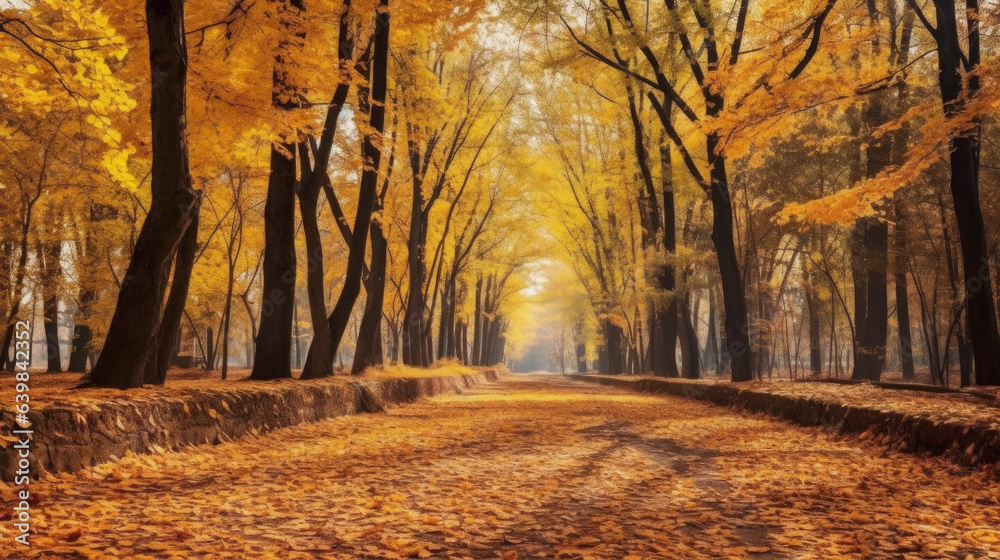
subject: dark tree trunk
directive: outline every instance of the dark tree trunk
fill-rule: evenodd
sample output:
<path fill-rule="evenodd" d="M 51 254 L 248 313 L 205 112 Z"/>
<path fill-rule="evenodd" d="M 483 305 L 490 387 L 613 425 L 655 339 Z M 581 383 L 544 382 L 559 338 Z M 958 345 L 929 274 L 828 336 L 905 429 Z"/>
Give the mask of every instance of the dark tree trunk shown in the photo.
<path fill-rule="evenodd" d="M 88 325 L 78 324 L 74 326 L 73 345 L 70 357 L 68 371 L 72 372 L 85 373 L 87 368 L 87 361 L 89 354 L 89 348 L 92 337 L 92 332 Z"/>
<path fill-rule="evenodd" d="M 79 306 L 74 317 L 74 324 L 72 343 L 69 359 L 68 371 L 72 372 L 85 373 L 87 369 L 87 363 L 92 337 L 92 332 L 88 323 L 92 318 L 92 306 L 96 298 L 96 292 L 85 283 L 79 295 Z M 83 242 L 83 251 L 87 256 L 94 254 L 93 242 L 88 231 Z"/>
<path fill-rule="evenodd" d="M 493 321 L 487 318 L 483 318 L 482 335 L 483 337 L 480 360 L 479 358 L 480 365 L 491 365 L 490 361 L 491 357 L 493 342 L 492 335 Z"/>
<path fill-rule="evenodd" d="M 722 284 L 723 298 L 725 314 L 724 329 L 731 370 L 732 381 L 749 381 L 753 379 L 753 375 L 744 284 L 738 261 L 734 239 L 733 222 L 733 214 L 726 168 L 725 158 L 717 153 L 720 139 L 717 134 L 709 134 L 707 140 L 708 159 L 711 169 L 711 200 L 713 211 L 713 221 L 712 238 L 716 251 Z M 714 101 L 721 111 L 721 98 Z"/>
<path fill-rule="evenodd" d="M 654 374 L 674 378 L 680 375 L 677 365 L 676 348 L 678 333 L 678 307 L 676 289 L 676 267 L 673 261 L 676 255 L 677 246 L 676 239 L 676 207 L 673 186 L 671 149 L 666 139 L 661 138 L 659 149 L 661 165 L 661 187 L 663 218 L 663 246 L 667 258 L 671 260 L 660 270 L 659 287 L 669 298 L 666 304 L 660 304 L 654 311 L 654 321 L 661 338 L 651 344 L 652 369 Z M 672 105 L 667 104 L 665 108 L 668 115 Z"/>
<path fill-rule="evenodd" d="M 482 308 L 482 295 L 483 281 L 481 275 L 477 279 L 475 287 L 475 304 L 473 322 L 472 365 L 478 366 L 483 364 L 481 362 L 482 340 L 482 327 L 483 323 Z"/>
<path fill-rule="evenodd" d="M 504 348 L 503 347 L 504 342 L 503 331 L 503 322 L 502 318 L 498 316 L 492 323 L 491 327 L 492 331 L 491 338 L 493 339 L 492 346 L 491 358 L 488 365 L 493 365 L 501 363 L 503 359 Z"/>
<path fill-rule="evenodd" d="M 461 351 L 461 360 L 463 364 L 468 365 L 470 364 L 469 355 L 468 326 L 467 322 L 463 321 L 461 324 L 461 335 L 460 339 L 461 341 L 460 345 Z"/>
<path fill-rule="evenodd" d="M 193 217 L 177 250 L 171 287 L 161 322 L 147 353 L 145 367 L 144 382 L 148 384 L 163 385 L 178 338 L 182 319 L 189 289 L 191 274 L 196 256 L 199 219 L 199 209 L 196 205 Z"/>
<path fill-rule="evenodd" d="M 380 223 L 372 223 L 371 228 L 371 263 L 368 284 L 366 304 L 359 331 L 352 372 L 356 375 L 362 373 L 366 368 L 380 365 L 383 359 L 380 339 L 385 287 L 385 278 L 387 259 L 387 243 Z"/>
<path fill-rule="evenodd" d="M 966 325 L 959 325 L 956 327 L 957 333 L 957 343 L 959 359 L 960 387 L 967 387 L 972 385 L 973 368 L 972 347 L 964 331 Z M 947 386 L 947 379 L 943 385 Z"/>
<path fill-rule="evenodd" d="M 232 302 L 235 277 L 235 262 L 230 261 L 228 272 L 228 278 L 227 291 L 223 314 L 222 354 L 221 379 L 226 380 L 228 376 L 229 341 L 232 307 Z"/>
<path fill-rule="evenodd" d="M 988 257 L 988 251 L 979 192 L 979 144 L 980 126 L 976 123 L 951 141 L 950 159 L 951 173 L 950 186 L 960 237 L 968 326 L 974 358 L 976 383 L 980 385 L 1000 385 L 1000 342 Z M 963 56 L 954 0 L 935 0 L 937 28 L 933 33 L 938 49 L 939 81 L 944 111 L 947 118 L 961 118 L 968 102 L 978 94 L 979 80 L 974 74 L 966 81 L 966 70 L 978 70 L 978 68 L 963 68 L 963 58 L 969 61 L 970 66 L 976 67 L 980 61 L 978 22 L 970 26 L 973 30 L 968 35 L 970 51 Z M 966 4 L 972 18 L 978 17 L 978 1 L 968 0 Z"/>
<path fill-rule="evenodd" d="M 262 271 L 263 283 L 261 315 L 255 346 L 254 366 L 250 378 L 260 380 L 291 378 L 292 329 L 295 312 L 296 261 L 294 224 L 295 220 L 296 160 L 297 144 L 291 141 L 279 144 L 275 143 L 271 146 L 269 179 L 264 211 L 265 242 Z M 278 45 L 272 72 L 272 106 L 280 112 L 289 112 L 298 105 L 291 92 L 285 65 L 290 63 L 291 53 L 290 41 L 284 37 Z M 304 10 L 302 0 L 280 0 L 285 5 L 279 11 L 279 25 L 283 34 L 302 33 L 294 30 L 285 12 L 294 13 Z"/>
<path fill-rule="evenodd" d="M 448 338 L 445 342 L 445 352 L 444 357 L 451 358 L 455 358 L 459 355 L 457 347 L 459 340 L 456 329 L 457 313 L 457 308 L 459 301 L 458 284 L 456 279 L 457 271 L 452 271 L 449 276 L 447 287 L 449 294 L 449 310 L 446 316 L 447 329 L 445 334 Z"/>
<path fill-rule="evenodd" d="M 427 353 L 426 340 L 426 303 L 423 292 L 426 275 L 425 250 L 426 242 L 426 216 L 423 210 L 423 199 L 419 185 L 415 184 L 411 213 L 411 225 L 408 245 L 409 287 L 403 334 L 403 360 L 406 365 L 427 367 L 430 363 L 430 358 Z"/>
<path fill-rule="evenodd" d="M 678 316 L 678 327 L 682 358 L 682 377 L 690 379 L 697 379 L 700 375 L 699 355 L 700 351 L 695 330 L 692 321 L 692 315 L 689 309 L 689 294 L 684 294 L 681 298 L 681 306 Z"/>
<path fill-rule="evenodd" d="M 331 332 L 327 317 L 325 302 L 324 273 L 322 240 L 317 217 L 318 203 L 321 181 L 310 178 L 312 174 L 326 173 L 325 169 L 316 168 L 310 170 L 307 163 L 308 149 L 304 142 L 300 144 L 299 156 L 302 160 L 301 169 L 304 180 L 299 191 L 299 205 L 306 245 L 307 261 L 306 269 L 308 298 L 313 337 L 309 351 L 309 358 L 313 367 L 304 369 L 301 375 L 303 379 L 331 376 L 333 370 L 333 352 L 331 346 Z"/>
<path fill-rule="evenodd" d="M 309 359 L 312 367 L 304 369 L 301 376 L 306 379 L 331 375 L 333 371 L 333 358 L 332 335 L 327 317 L 325 298 L 323 254 L 322 242 L 317 217 L 319 191 L 325 188 L 329 202 L 343 234 L 350 245 L 349 227 L 340 218 L 339 205 L 329 180 L 328 167 L 340 114 L 349 94 L 350 82 L 343 79 L 338 85 L 328 107 L 323 130 L 317 146 L 314 139 L 300 143 L 299 154 L 301 162 L 301 184 L 299 198 L 308 258 L 307 265 L 307 289 L 313 336 Z M 351 0 L 344 0 L 340 22 L 338 48 L 341 73 L 349 71 L 354 48 L 354 41 L 349 28 L 351 9 Z M 298 335 L 298 324 L 296 319 L 296 366 L 300 363 L 300 345 Z M 309 142 L 313 142 L 313 153 L 315 160 L 311 168 L 309 164 Z M 368 111 L 369 107 L 365 105 L 361 110 Z M 367 64 L 361 69 L 368 70 Z"/>
<path fill-rule="evenodd" d="M 61 360 L 58 331 L 58 293 L 57 289 L 61 272 L 60 258 L 61 254 L 61 242 L 55 242 L 41 253 L 43 270 L 43 280 L 42 291 L 44 295 L 43 308 L 44 324 L 47 352 L 47 373 L 61 372 Z"/>
<path fill-rule="evenodd" d="M 209 370 L 214 369 L 215 359 L 215 346 L 213 329 L 209 327 L 206 334 L 206 342 L 207 344 L 205 360 L 205 368 Z"/>
<path fill-rule="evenodd" d="M 807 263 L 805 267 L 805 276 L 806 292 L 805 296 L 809 320 L 810 370 L 814 376 L 819 376 L 822 371 L 820 327 L 820 303 L 815 293 L 810 269 L 807 258 Z"/>
<path fill-rule="evenodd" d="M 619 375 L 625 373 L 625 357 L 624 338 L 622 328 L 613 324 L 609 321 L 604 321 L 603 324 L 606 360 L 606 370 L 601 372 L 610 375 Z"/>
<path fill-rule="evenodd" d="M 709 291 L 709 315 L 708 320 L 705 351 L 703 362 L 704 367 L 709 368 L 714 368 L 717 376 L 721 376 L 722 372 L 721 363 L 719 353 L 717 318 L 717 307 L 715 290 L 710 288 Z"/>
<path fill-rule="evenodd" d="M 895 254 L 895 271 L 894 280 L 902 374 L 904 380 L 911 381 L 915 379 L 915 370 L 912 344 L 908 292 L 908 286 L 905 263 L 905 235 L 899 203 L 896 202 L 896 224 L 894 230 Z"/>
<path fill-rule="evenodd" d="M 888 318 L 887 271 L 888 243 L 888 224 L 880 218 L 860 218 L 852 235 L 852 269 L 854 273 L 856 342 L 855 342 L 853 379 L 879 380 L 885 362 Z"/>
<path fill-rule="evenodd" d="M 855 288 L 855 334 L 853 379 L 879 380 L 885 364 L 888 323 L 888 224 L 881 216 L 859 218 L 856 222 L 851 241 L 851 257 Z M 891 135 L 881 139 L 871 139 L 865 149 L 865 178 L 874 178 L 891 163 L 893 148 Z M 868 132 L 876 130 L 888 121 L 888 91 L 874 93 L 867 102 L 864 112 L 864 127 Z"/>
<path fill-rule="evenodd" d="M 262 269 L 263 285 L 259 327 L 256 339 L 254 365 L 250 379 L 265 380 L 292 377 L 291 369 L 292 325 L 294 313 L 296 274 L 295 233 L 295 190 L 296 182 L 295 155 L 296 145 L 287 143 L 283 145 L 284 153 L 275 146 L 271 148 L 270 173 L 264 211 L 265 244 Z"/>
<path fill-rule="evenodd" d="M 125 388 L 142 386 L 146 353 L 160 325 L 163 302 L 171 266 L 177 247 L 194 216 L 198 196 L 191 187 L 186 136 L 186 92 L 187 58 L 184 29 L 183 0 L 146 0 L 146 19 L 149 41 L 152 82 L 151 111 L 152 137 L 151 206 L 138 236 L 130 264 L 124 278 L 103 349 L 89 378 L 95 386 Z"/>
<path fill-rule="evenodd" d="M 453 285 L 450 276 L 445 280 L 441 296 L 441 306 L 440 319 L 438 327 L 438 342 L 437 355 L 438 359 L 454 357 L 454 294 Z"/>
<path fill-rule="evenodd" d="M 16 325 L 11 324 L 6 327 L 4 336 L 3 337 L 3 355 L 2 353 L 3 370 L 8 371 L 13 371 L 15 367 L 15 362 L 10 357 L 10 350 L 13 339 L 14 327 Z"/>
<path fill-rule="evenodd" d="M 349 323 L 354 306 L 361 291 L 368 237 L 378 192 L 378 176 L 381 159 L 382 136 L 385 125 L 385 105 L 387 86 L 387 73 L 390 24 L 390 14 L 388 10 L 388 0 L 380 0 L 375 30 L 371 72 L 370 132 L 364 136 L 364 155 L 365 163 L 360 182 L 357 208 L 349 250 L 347 267 L 343 288 L 336 304 L 328 319 L 332 338 L 330 348 L 339 353 L 341 341 Z M 303 375 L 313 367 L 308 355 Z"/>
<path fill-rule="evenodd" d="M 392 325 L 391 324 L 390 329 L 392 337 L 392 347 L 391 351 L 390 358 L 393 363 L 399 363 L 400 338 L 400 334 L 399 329 Z"/>
<path fill-rule="evenodd" d="M 906 256 L 906 228 L 902 202 L 900 198 L 902 193 L 898 191 L 895 196 L 893 240 L 894 280 L 902 376 L 905 381 L 915 380 L 915 373 L 908 291 Z M 915 15 L 913 9 L 907 9 L 902 19 L 902 24 L 899 36 L 898 58 L 897 63 L 901 65 L 908 63 Z M 893 165 L 902 165 L 905 161 L 910 135 L 909 124 L 904 124 L 893 136 L 893 147 L 891 157 Z M 899 109 L 907 105 L 909 92 L 906 80 L 899 80 L 896 87 L 896 97 L 893 103 L 897 109 L 895 115 L 898 119 Z"/>
<path fill-rule="evenodd" d="M 9 326 L 8 320 L 12 315 L 5 309 L 0 315 L 4 322 L 0 323 L 3 328 L 4 335 L 0 339 L 4 344 L 0 353 L 0 371 L 5 371 L 12 370 L 14 367 L 8 368 L 10 340 L 6 339 Z M 11 270 L 13 267 L 12 256 L 15 243 L 11 240 L 0 240 L 0 270 Z M 7 307 L 12 307 L 14 303 L 13 300 L 12 288 L 9 275 L 5 274 L 0 274 L 0 305 Z"/>

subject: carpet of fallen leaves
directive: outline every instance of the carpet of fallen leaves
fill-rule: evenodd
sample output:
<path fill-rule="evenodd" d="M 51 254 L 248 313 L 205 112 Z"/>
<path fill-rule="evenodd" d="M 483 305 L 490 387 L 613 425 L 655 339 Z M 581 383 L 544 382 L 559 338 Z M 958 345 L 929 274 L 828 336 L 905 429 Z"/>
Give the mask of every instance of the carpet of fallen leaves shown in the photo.
<path fill-rule="evenodd" d="M 684 399 L 636 394 L 554 376 L 511 376 L 457 395 L 437 397 L 382 414 L 345 417 L 280 430 L 230 443 L 147 456 L 133 456 L 74 475 L 55 475 L 32 485 L 34 544 L 28 553 L 12 546 L 10 511 L 0 526 L 0 557 L 67 558 L 406 558 L 1000 558 L 1000 487 L 983 472 L 963 472 L 944 461 L 900 454 L 852 439 Z M 8 504 L 13 488 L 3 487 Z"/>

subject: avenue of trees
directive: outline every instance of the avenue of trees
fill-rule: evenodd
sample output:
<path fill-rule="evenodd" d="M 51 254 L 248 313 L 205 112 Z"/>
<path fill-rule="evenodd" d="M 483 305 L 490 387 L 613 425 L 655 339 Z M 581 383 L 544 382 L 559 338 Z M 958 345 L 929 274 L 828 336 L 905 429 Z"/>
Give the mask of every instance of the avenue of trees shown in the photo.
<path fill-rule="evenodd" d="M 583 317 L 568 315 L 551 339 L 592 338 L 600 371 L 694 377 L 709 373 L 740 380 L 777 376 L 827 376 L 879 381 L 884 372 L 938 384 L 999 384 L 996 308 L 999 231 L 989 227 L 998 212 L 994 140 L 997 97 L 992 92 L 998 6 L 994 3 L 902 0 L 778 2 L 571 1 L 520 2 L 520 16 L 535 23 L 532 48 L 548 72 L 531 75 L 538 103 L 539 141 L 549 153 L 544 172 L 556 188 L 548 189 L 550 228 L 586 290 L 592 314 Z M 586 355 L 568 343 L 555 356 Z"/>
<path fill-rule="evenodd" d="M 315 378 L 397 362 L 423 367 L 443 359 L 484 366 L 509 361 L 540 345 L 559 369 L 733 379 L 826 376 L 878 381 L 885 375 L 946 385 L 1000 385 L 1000 337 L 997 320 L 1000 199 L 996 78 L 1000 6 L 975 0 L 732 0 L 415 0 L 221 0 L 193 3 L 176 0 L 28 0 L 0 7 L 0 192 L 0 368 L 12 369 L 11 340 L 17 319 L 39 317 L 49 371 L 79 371 L 88 385 L 124 388 L 163 383 L 183 355 L 226 378 L 233 365 L 248 368 L 252 379 Z"/>

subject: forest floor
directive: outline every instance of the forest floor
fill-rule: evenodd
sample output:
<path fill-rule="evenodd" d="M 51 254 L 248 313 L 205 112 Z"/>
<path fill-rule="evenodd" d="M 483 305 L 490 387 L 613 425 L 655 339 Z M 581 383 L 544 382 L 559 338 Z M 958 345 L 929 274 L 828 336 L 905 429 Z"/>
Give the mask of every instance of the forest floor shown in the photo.
<path fill-rule="evenodd" d="M 0 513 L 0 557 L 83 558 L 506 558 L 1000 558 L 1000 487 L 984 471 L 965 471 L 944 460 L 901 454 L 860 440 L 680 398 L 639 394 L 550 375 L 510 375 L 456 395 L 440 396 L 378 414 L 334 418 L 214 446 L 126 458 L 76 474 L 51 475 L 32 485 L 34 538 L 28 552 L 12 545 L 10 510 Z M 2 486 L 5 500 L 10 504 L 12 486 Z"/>

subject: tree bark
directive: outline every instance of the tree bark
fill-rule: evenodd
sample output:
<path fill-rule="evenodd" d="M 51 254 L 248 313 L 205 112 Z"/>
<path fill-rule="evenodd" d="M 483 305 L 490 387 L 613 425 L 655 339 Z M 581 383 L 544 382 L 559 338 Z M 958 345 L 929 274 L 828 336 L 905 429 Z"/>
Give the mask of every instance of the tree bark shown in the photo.
<path fill-rule="evenodd" d="M 661 194 L 663 201 L 663 246 L 666 258 L 671 260 L 660 270 L 659 287 L 666 295 L 668 301 L 654 312 L 657 329 L 662 335 L 661 344 L 651 344 L 653 349 L 651 355 L 654 361 L 653 369 L 654 375 L 661 375 L 672 378 L 681 376 L 677 366 L 676 347 L 678 336 L 678 306 L 676 290 L 676 267 L 673 261 L 676 256 L 677 245 L 676 240 L 676 207 L 673 186 L 671 149 L 665 138 L 661 138 L 659 149 L 661 165 Z M 672 105 L 667 104 L 665 108 L 668 116 Z"/>
<path fill-rule="evenodd" d="M 199 207 L 195 206 L 192 219 L 177 250 L 171 286 L 162 318 L 156 334 L 148 350 L 145 364 L 144 383 L 159 385 L 164 384 L 180 331 L 180 325 L 188 295 L 191 275 L 197 251 L 197 242 L 199 219 Z"/>
<path fill-rule="evenodd" d="M 805 296 L 807 309 L 809 317 L 810 370 L 814 376 L 819 376 L 822 371 L 820 324 L 820 303 L 815 291 L 812 281 L 812 276 L 809 264 L 809 259 L 805 258 L 805 286 L 806 292 Z"/>
<path fill-rule="evenodd" d="M 312 366 L 303 369 L 302 378 L 324 377 L 333 374 L 333 358 L 332 335 L 326 313 L 322 241 L 317 218 L 319 192 L 325 189 L 331 208 L 345 238 L 350 245 L 349 227 L 338 216 L 339 205 L 330 183 L 328 168 L 340 114 L 349 94 L 350 80 L 345 74 L 349 72 L 354 49 L 354 39 L 349 30 L 351 0 L 344 0 L 340 21 L 338 48 L 341 77 L 327 111 L 323 131 L 317 144 L 313 138 L 299 144 L 301 179 L 299 198 L 308 258 L 307 265 L 307 289 L 311 323 L 313 327 L 313 339 L 307 360 Z M 299 339 L 296 331 L 296 364 L 300 364 Z M 311 168 L 309 164 L 310 142 L 315 160 Z"/>
<path fill-rule="evenodd" d="M 142 386 L 147 350 L 159 327 L 170 266 L 179 243 L 192 220 L 197 203 L 197 193 L 191 188 L 186 133 L 186 94 L 187 56 L 184 29 L 184 0 L 146 0 L 146 13 L 152 81 L 151 111 L 152 137 L 151 206 L 138 236 L 130 264 L 125 275 L 103 349 L 90 377 L 91 384 L 103 387 L 128 388 Z"/>
<path fill-rule="evenodd" d="M 689 308 L 690 294 L 684 294 L 681 300 L 681 306 L 678 316 L 678 326 L 682 357 L 682 364 L 681 373 L 684 378 L 693 379 L 699 378 L 700 372 L 699 354 L 700 350 L 697 339 L 697 335 L 692 322 L 692 315 Z"/>
<path fill-rule="evenodd" d="M 879 381 L 885 364 L 888 323 L 888 223 L 880 216 L 859 218 L 856 222 L 851 243 L 851 256 L 855 287 L 855 312 L 856 338 L 854 350 L 854 369 L 851 378 Z M 870 179 L 879 175 L 891 162 L 893 152 L 892 135 L 881 139 L 871 139 L 865 148 L 865 177 Z M 876 130 L 888 121 L 887 92 L 877 92 L 867 100 L 864 112 L 864 129 L 870 132 Z"/>
<path fill-rule="evenodd" d="M 888 224 L 880 218 L 860 218 L 852 235 L 852 268 L 854 272 L 856 337 L 852 378 L 878 381 L 885 363 L 888 313 L 887 278 L 886 260 L 888 256 Z"/>
<path fill-rule="evenodd" d="M 344 284 L 336 305 L 328 318 L 331 335 L 331 349 L 337 353 L 361 288 L 367 245 L 377 194 L 379 168 L 381 160 L 381 147 L 385 124 L 385 109 L 390 23 L 389 0 L 380 0 L 377 13 L 372 60 L 371 81 L 370 132 L 364 135 L 364 166 L 360 182 L 357 209 L 352 233 Z M 303 375 L 315 367 L 308 354 Z"/>
<path fill-rule="evenodd" d="M 481 362 L 482 340 L 482 327 L 483 323 L 482 306 L 482 300 L 483 280 L 481 276 L 477 276 L 475 288 L 475 302 L 473 322 L 472 365 L 478 366 L 483 364 Z"/>
<path fill-rule="evenodd" d="M 976 383 L 980 385 L 1000 385 L 1000 340 L 989 265 L 988 252 L 979 191 L 979 145 L 980 127 L 977 123 L 950 141 L 951 192 L 960 236 L 968 327 L 973 349 Z M 978 1 L 967 0 L 966 5 L 970 13 L 969 52 L 963 56 L 956 14 L 956 2 L 952 0 L 934 0 L 937 28 L 930 28 L 938 48 L 939 82 L 944 112 L 948 119 L 960 118 L 970 100 L 974 99 L 979 89 L 979 79 L 973 75 L 966 81 L 966 72 L 976 70 L 980 59 L 978 23 L 973 18 L 978 17 Z M 914 11 L 921 9 L 911 0 Z M 963 58 L 970 63 L 967 69 L 963 63 Z"/>
<path fill-rule="evenodd" d="M 221 379 L 226 380 L 228 376 L 229 340 L 232 309 L 233 287 L 235 279 L 235 271 L 234 262 L 229 265 L 226 300 L 223 312 L 222 353 Z"/>
<path fill-rule="evenodd" d="M 426 276 L 425 248 L 426 242 L 426 226 L 423 208 L 423 198 L 419 184 L 415 182 L 411 211 L 411 224 L 408 245 L 409 286 L 403 334 L 403 360 L 406 365 L 426 367 L 431 363 L 426 351 L 425 326 L 426 303 L 423 293 Z"/>
<path fill-rule="evenodd" d="M 304 379 L 330 376 L 333 371 L 333 352 L 331 346 L 332 338 L 327 316 L 325 302 L 323 252 L 322 241 L 317 216 L 320 181 L 314 180 L 309 175 L 327 172 L 319 167 L 310 170 L 307 162 L 308 150 L 305 141 L 299 145 L 299 156 L 302 160 L 302 177 L 306 179 L 299 190 L 299 206 L 306 243 L 307 261 L 306 269 L 308 298 L 311 322 L 313 327 L 313 338 L 309 351 L 309 358 L 313 367 L 304 369 L 301 376 Z"/>
<path fill-rule="evenodd" d="M 284 142 L 279 145 L 275 143 L 271 146 L 269 179 L 264 211 L 265 241 L 263 263 L 263 298 L 251 379 L 260 380 L 291 378 L 292 329 L 294 316 L 296 275 L 295 232 L 296 143 Z M 272 106 L 284 113 L 298 106 L 288 90 L 292 84 L 287 83 L 288 74 L 284 66 L 290 63 L 289 41 L 284 39 L 279 43 L 272 72 Z M 282 0 L 290 11 L 301 11 L 305 8 L 301 0 Z M 280 23 L 283 33 L 292 33 L 291 25 L 287 20 Z"/>
<path fill-rule="evenodd" d="M 257 380 L 292 378 L 291 361 L 293 308 L 295 301 L 296 267 L 295 240 L 295 190 L 296 180 L 295 157 L 296 144 L 284 143 L 281 150 L 272 145 L 270 157 L 270 173 L 264 211 L 265 242 L 262 271 L 263 283 L 259 326 L 256 338 L 254 364 L 250 378 Z M 279 74 L 275 71 L 276 81 Z"/>
<path fill-rule="evenodd" d="M 376 222 L 371 224 L 371 261 L 365 309 L 361 322 L 352 370 L 352 374 L 357 375 L 369 367 L 380 365 L 383 359 L 380 338 L 384 300 L 386 267 L 387 261 L 387 242 L 380 223 Z"/>
<path fill-rule="evenodd" d="M 43 299 L 44 330 L 46 339 L 47 355 L 47 373 L 61 372 L 61 358 L 59 345 L 58 324 L 58 285 L 61 274 L 61 242 L 57 241 L 40 251 L 41 262 L 43 269 L 43 283 L 42 287 Z"/>
<path fill-rule="evenodd" d="M 89 325 L 81 324 L 74 325 L 73 343 L 72 350 L 70 354 L 69 366 L 67 371 L 81 373 L 85 373 L 87 368 L 87 362 L 89 354 L 89 348 L 92 338 L 92 334 Z"/>
<path fill-rule="evenodd" d="M 895 267 L 894 282 L 901 361 L 903 380 L 910 381 L 915 380 L 915 371 L 912 341 L 907 279 L 905 261 L 906 257 L 905 240 L 905 231 L 903 223 L 903 217 L 900 203 L 896 200 L 896 224 L 893 231 L 894 243 L 894 263 Z"/>
<path fill-rule="evenodd" d="M 623 333 L 622 328 L 614 324 L 606 319 L 603 324 L 606 359 L 606 370 L 602 372 L 609 375 L 620 375 L 625 373 L 625 350 L 623 342 Z"/>
<path fill-rule="evenodd" d="M 749 381 L 753 379 L 753 375 L 744 284 L 738 261 L 734 239 L 733 222 L 733 212 L 727 175 L 725 158 L 718 153 L 720 139 L 718 134 L 712 133 L 707 136 L 707 149 L 710 168 L 711 186 L 710 198 L 713 210 L 713 220 L 712 237 L 716 250 L 722 286 L 725 315 L 724 323 L 725 339 L 733 381 Z M 713 101 L 721 108 L 722 99 Z"/>

